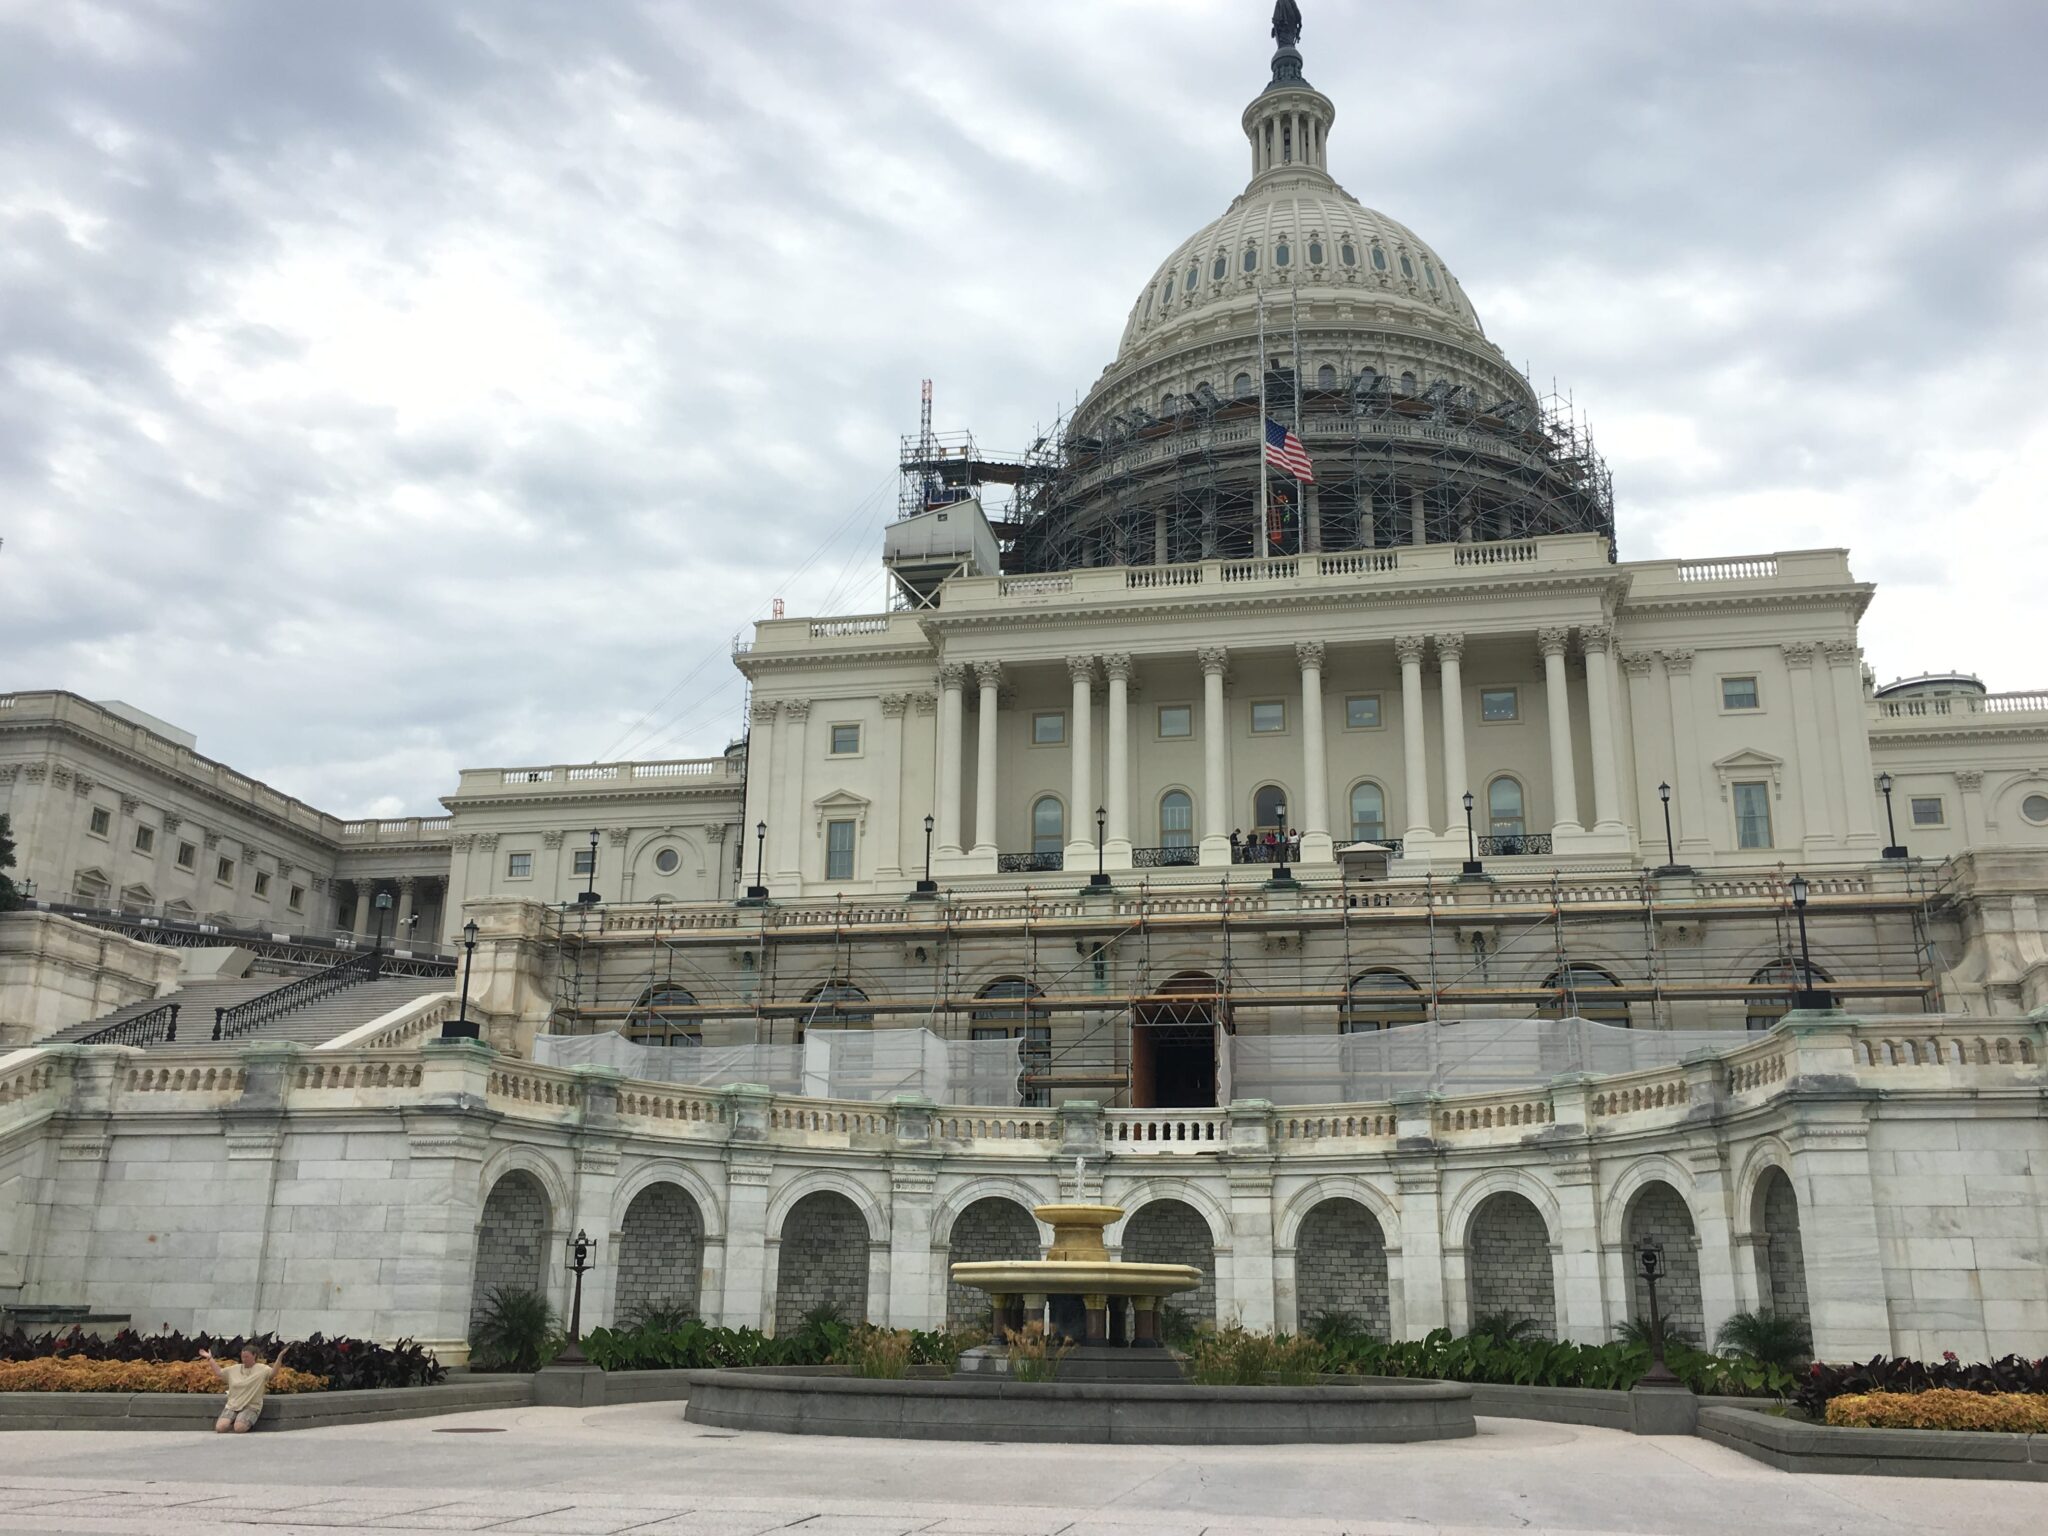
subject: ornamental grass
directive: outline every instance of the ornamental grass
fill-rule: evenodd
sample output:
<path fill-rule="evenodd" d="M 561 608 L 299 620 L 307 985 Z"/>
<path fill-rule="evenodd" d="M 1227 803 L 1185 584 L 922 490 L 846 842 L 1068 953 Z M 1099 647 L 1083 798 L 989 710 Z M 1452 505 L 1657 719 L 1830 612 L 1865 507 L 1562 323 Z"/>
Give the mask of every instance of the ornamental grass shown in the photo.
<path fill-rule="evenodd" d="M 1846 1427 L 2048 1433 L 2048 1396 L 2029 1393 L 1982 1393 L 1957 1389 L 1940 1388 L 1914 1393 L 1873 1392 L 1835 1397 L 1826 1404 L 1826 1421 L 1830 1426 Z"/>
<path fill-rule="evenodd" d="M 222 1394 L 226 1388 L 205 1361 L 152 1362 L 112 1360 L 65 1356 L 0 1363 L 0 1392 L 143 1393 Z M 282 1367 L 273 1372 L 267 1390 L 273 1393 L 300 1393 L 326 1390 L 329 1378 Z"/>

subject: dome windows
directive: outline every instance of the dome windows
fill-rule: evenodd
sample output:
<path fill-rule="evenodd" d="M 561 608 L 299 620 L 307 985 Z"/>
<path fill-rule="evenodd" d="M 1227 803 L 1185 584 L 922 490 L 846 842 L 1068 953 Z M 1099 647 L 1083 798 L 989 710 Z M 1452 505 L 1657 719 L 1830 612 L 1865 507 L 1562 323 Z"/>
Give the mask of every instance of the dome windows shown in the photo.
<path fill-rule="evenodd" d="M 1308 245 L 1308 260 L 1312 266 L 1321 266 L 1324 261 L 1324 248 L 1320 240 L 1312 239 Z"/>
<path fill-rule="evenodd" d="M 1170 306 L 1174 295 L 1174 281 L 1170 275 L 1165 282 L 1160 296 L 1162 306 Z"/>
<path fill-rule="evenodd" d="M 1291 261 L 1291 249 L 1287 241 L 1283 240 L 1276 244 L 1274 255 L 1275 268 L 1284 268 L 1289 266 Z"/>
<path fill-rule="evenodd" d="M 1357 264 L 1357 251 L 1351 242 L 1347 240 L 1340 245 L 1340 259 L 1343 265 L 1348 268 L 1355 268 Z"/>
<path fill-rule="evenodd" d="M 1192 294 L 1195 290 L 1199 281 L 1199 266 L 1192 263 L 1187 272 L 1185 282 L 1185 291 Z"/>
<path fill-rule="evenodd" d="M 1423 264 L 1425 277 L 1428 287 L 1433 291 L 1437 291 L 1439 284 L 1436 270 L 1431 262 L 1426 259 Z"/>
<path fill-rule="evenodd" d="M 1212 280 L 1216 282 L 1223 282 L 1228 276 L 1228 258 L 1227 253 L 1217 252 L 1212 269 Z"/>
<path fill-rule="evenodd" d="M 1256 246 L 1249 246 L 1244 250 L 1242 263 L 1243 271 L 1247 274 L 1255 273 L 1258 267 L 1258 251 Z"/>
<path fill-rule="evenodd" d="M 1241 372 L 1233 378 L 1232 391 L 1234 398 L 1243 399 L 1251 397 L 1255 392 L 1254 383 L 1251 375 L 1247 372 Z"/>
<path fill-rule="evenodd" d="M 1371 264 L 1375 271 L 1385 272 L 1388 267 L 1386 255 L 1383 248 L 1376 244 L 1371 247 Z"/>
<path fill-rule="evenodd" d="M 1323 363 L 1320 367 L 1317 374 L 1317 387 L 1325 390 L 1337 388 L 1337 375 L 1334 366 L 1328 363 Z"/>
<path fill-rule="evenodd" d="M 1399 257 L 1399 264 L 1402 275 L 1412 281 L 1415 275 L 1411 260 L 1407 252 L 1402 252 Z"/>

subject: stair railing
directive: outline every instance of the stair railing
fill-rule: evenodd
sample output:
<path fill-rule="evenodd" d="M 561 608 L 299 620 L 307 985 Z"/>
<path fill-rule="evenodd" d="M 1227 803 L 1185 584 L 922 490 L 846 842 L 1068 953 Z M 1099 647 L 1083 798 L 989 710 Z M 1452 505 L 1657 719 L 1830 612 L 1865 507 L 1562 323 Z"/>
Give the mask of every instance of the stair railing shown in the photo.
<path fill-rule="evenodd" d="M 79 1039 L 79 1044 L 120 1044 L 142 1046 L 157 1043 L 175 1043 L 180 1004 L 171 1001 Z"/>
<path fill-rule="evenodd" d="M 372 949 L 314 974 L 303 977 L 232 1007 L 217 1008 L 211 1039 L 219 1042 L 249 1033 L 262 1024 L 346 988 L 376 979 L 381 973 L 385 956 L 381 949 Z"/>

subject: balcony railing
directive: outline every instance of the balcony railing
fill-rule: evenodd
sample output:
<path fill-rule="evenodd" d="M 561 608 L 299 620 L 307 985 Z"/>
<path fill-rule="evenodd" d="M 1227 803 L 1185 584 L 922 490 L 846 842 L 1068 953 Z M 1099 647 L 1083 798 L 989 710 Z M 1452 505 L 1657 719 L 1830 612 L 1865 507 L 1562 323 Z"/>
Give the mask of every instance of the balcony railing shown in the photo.
<path fill-rule="evenodd" d="M 1530 855 L 1549 855 L 1552 851 L 1552 838 L 1550 834 L 1536 833 L 1494 834 L 1477 837 L 1477 851 L 1481 857 L 1506 857 Z"/>
<path fill-rule="evenodd" d="M 116 1044 L 142 1046 L 154 1043 L 175 1043 L 177 1020 L 181 1005 L 173 1002 L 164 1004 L 99 1031 L 80 1038 L 79 1044 Z"/>
<path fill-rule="evenodd" d="M 1199 847 L 1193 843 L 1184 845 L 1138 848 L 1132 849 L 1132 867 L 1139 869 L 1190 866 L 1199 864 Z"/>
<path fill-rule="evenodd" d="M 1298 838 L 1280 838 L 1271 844 L 1254 838 L 1232 844 L 1232 860 L 1233 864 L 1287 864 L 1300 861 L 1300 843 Z"/>
<path fill-rule="evenodd" d="M 999 873 L 1023 873 L 1058 872 L 1064 868 L 1064 851 L 998 854 L 997 867 Z"/>

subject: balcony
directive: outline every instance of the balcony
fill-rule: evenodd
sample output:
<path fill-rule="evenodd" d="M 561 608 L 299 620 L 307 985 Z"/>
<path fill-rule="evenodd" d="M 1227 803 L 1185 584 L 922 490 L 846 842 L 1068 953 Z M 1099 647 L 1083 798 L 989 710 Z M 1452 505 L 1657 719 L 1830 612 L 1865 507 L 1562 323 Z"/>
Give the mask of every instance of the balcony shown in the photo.
<path fill-rule="evenodd" d="M 1552 854 L 1552 836 L 1546 833 L 1520 833 L 1516 834 L 1490 834 L 1476 838 L 1477 850 L 1480 857 L 1507 857 Z"/>
<path fill-rule="evenodd" d="M 1061 871 L 1064 866 L 1064 851 L 998 854 L 997 873 L 1040 873 Z"/>
<path fill-rule="evenodd" d="M 1132 848 L 1132 868 L 1141 869 L 1195 866 L 1199 864 L 1199 847 L 1193 844 L 1165 847 Z"/>

